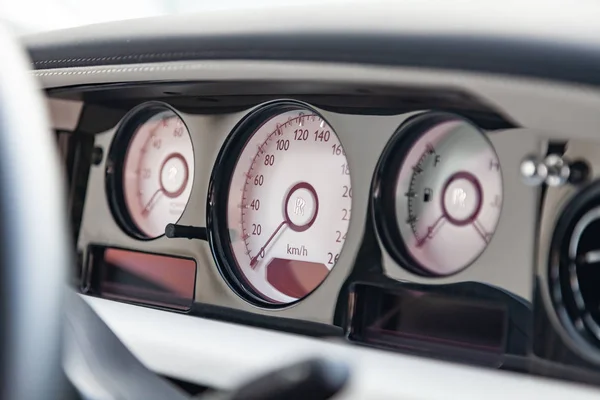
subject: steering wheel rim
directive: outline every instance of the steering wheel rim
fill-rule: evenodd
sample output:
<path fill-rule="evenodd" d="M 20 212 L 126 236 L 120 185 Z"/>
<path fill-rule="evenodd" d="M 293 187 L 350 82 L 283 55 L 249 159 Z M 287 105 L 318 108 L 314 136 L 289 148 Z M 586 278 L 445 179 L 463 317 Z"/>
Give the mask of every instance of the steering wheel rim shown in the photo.
<path fill-rule="evenodd" d="M 61 330 L 62 322 L 61 307 L 66 271 L 69 262 L 63 182 L 61 177 L 56 146 L 52 139 L 42 94 L 28 71 L 29 67 L 26 56 L 9 34 L 0 25 L 0 47 L 3 52 L 3 61 L 0 65 L 0 304 L 0 315 L 2 326 L 0 357 L 2 368 L 0 372 L 1 398 L 14 399 L 61 398 L 64 379 L 61 364 Z"/>

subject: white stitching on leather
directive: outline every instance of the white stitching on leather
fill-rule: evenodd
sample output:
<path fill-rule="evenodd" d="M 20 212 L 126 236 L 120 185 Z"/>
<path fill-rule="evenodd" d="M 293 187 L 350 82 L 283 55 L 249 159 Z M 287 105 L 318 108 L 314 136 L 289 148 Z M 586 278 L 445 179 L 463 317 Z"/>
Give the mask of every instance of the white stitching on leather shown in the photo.
<path fill-rule="evenodd" d="M 177 64 L 163 64 L 159 65 L 141 64 L 134 66 L 120 66 L 104 67 L 100 66 L 90 67 L 75 67 L 61 68 L 46 70 L 38 70 L 30 71 L 32 75 L 37 77 L 58 76 L 78 75 L 97 74 L 136 73 L 145 72 L 168 71 L 194 70 L 203 68 L 202 63 L 194 62 L 187 63 L 177 62 Z"/>
<path fill-rule="evenodd" d="M 165 58 L 174 57 L 186 57 L 193 56 L 191 57 L 199 56 L 205 53 L 193 52 L 165 52 L 163 53 L 146 53 L 130 55 L 116 56 L 94 57 L 82 58 L 62 59 L 42 60 L 33 62 L 33 66 L 37 66 L 60 63 L 87 63 L 92 62 L 113 61 L 128 60 L 140 58 L 156 58 L 161 57 Z"/>

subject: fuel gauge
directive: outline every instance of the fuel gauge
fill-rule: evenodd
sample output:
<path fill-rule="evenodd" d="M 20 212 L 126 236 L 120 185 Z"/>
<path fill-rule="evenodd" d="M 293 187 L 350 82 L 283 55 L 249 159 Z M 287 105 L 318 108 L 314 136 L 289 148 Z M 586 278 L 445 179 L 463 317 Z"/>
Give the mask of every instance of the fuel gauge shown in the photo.
<path fill-rule="evenodd" d="M 466 267 L 479 257 L 491 240 L 499 218 L 502 202 L 502 178 L 499 160 L 489 140 L 478 128 L 463 119 L 448 114 L 430 113 L 416 117 L 403 126 L 390 143 L 383 156 L 375 196 L 377 223 L 382 240 L 390 252 L 402 266 L 424 275 L 443 276 L 454 274 Z"/>

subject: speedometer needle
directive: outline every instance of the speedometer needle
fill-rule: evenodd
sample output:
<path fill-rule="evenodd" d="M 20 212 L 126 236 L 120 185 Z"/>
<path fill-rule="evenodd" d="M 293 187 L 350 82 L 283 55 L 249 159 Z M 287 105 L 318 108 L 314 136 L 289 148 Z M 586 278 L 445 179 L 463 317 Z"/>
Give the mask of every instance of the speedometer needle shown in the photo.
<path fill-rule="evenodd" d="M 271 235 L 266 242 L 259 250 L 257 254 L 250 260 L 250 266 L 253 270 L 256 265 L 258 260 L 258 259 L 266 248 L 281 229 L 286 225 L 287 225 L 287 221 L 285 219 L 276 229 Z"/>

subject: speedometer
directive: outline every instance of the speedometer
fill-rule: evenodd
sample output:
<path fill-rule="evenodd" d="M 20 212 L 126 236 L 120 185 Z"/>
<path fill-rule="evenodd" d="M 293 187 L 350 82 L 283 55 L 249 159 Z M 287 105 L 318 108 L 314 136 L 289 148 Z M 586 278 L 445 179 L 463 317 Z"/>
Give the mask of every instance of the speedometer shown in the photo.
<path fill-rule="evenodd" d="M 352 199 L 352 191 L 349 168 L 344 150 L 335 132 L 319 114 L 302 104 L 293 102 L 278 102 L 261 108 L 250 114 L 235 130 L 224 147 L 213 174 L 213 185 L 209 207 L 209 230 L 211 234 L 211 243 L 227 279 L 238 293 L 254 303 L 273 305 L 289 304 L 305 297 L 321 284 L 335 265 L 344 243 L 350 219 Z M 227 161 L 231 156 L 237 161 L 228 166 Z"/>

